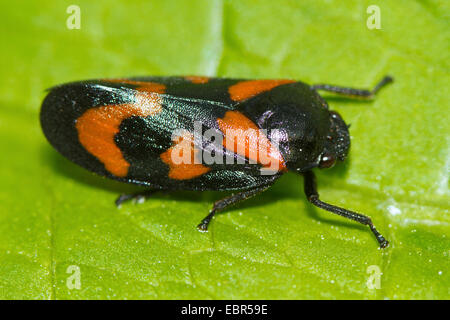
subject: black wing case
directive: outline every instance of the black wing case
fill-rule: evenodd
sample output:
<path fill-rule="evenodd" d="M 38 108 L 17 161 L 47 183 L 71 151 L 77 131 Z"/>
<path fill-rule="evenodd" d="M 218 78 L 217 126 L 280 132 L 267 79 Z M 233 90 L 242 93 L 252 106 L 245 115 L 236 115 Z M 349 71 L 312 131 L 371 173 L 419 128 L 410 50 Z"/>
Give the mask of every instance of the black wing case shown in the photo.
<path fill-rule="evenodd" d="M 195 77 L 158 77 L 129 79 L 76 82 L 52 88 L 43 103 L 41 111 L 41 125 L 48 140 L 61 154 L 81 166 L 100 175 L 124 182 L 164 189 L 209 190 L 230 190 L 247 189 L 269 184 L 280 175 L 261 176 L 258 165 L 249 165 L 246 158 L 222 148 L 214 151 L 230 157 L 244 158 L 245 164 L 239 166 L 214 164 L 206 166 L 194 163 L 194 167 L 172 167 L 169 159 L 170 151 L 175 145 L 173 134 L 175 130 L 183 129 L 188 134 L 194 132 L 195 121 L 202 123 L 202 131 L 209 129 L 220 131 L 216 119 L 223 118 L 226 112 L 237 108 L 239 101 L 230 95 L 229 88 L 244 81 L 235 79 L 211 79 Z M 209 147 L 202 144 L 201 149 Z"/>

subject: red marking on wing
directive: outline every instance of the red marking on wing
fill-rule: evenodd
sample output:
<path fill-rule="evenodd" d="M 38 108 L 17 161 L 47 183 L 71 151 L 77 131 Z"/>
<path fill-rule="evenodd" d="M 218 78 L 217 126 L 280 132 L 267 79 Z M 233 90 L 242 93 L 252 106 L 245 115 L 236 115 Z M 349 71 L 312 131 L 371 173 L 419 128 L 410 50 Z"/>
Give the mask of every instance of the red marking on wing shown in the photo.
<path fill-rule="evenodd" d="M 254 122 L 253 122 L 239 111 L 227 111 L 222 119 L 216 119 L 220 129 L 224 135 L 223 144 L 225 148 L 231 151 L 263 165 L 265 167 L 273 166 L 274 164 L 278 166 L 278 172 L 286 169 L 284 160 L 281 154 L 277 148 L 273 146 L 266 136 L 259 129 Z"/>
<path fill-rule="evenodd" d="M 293 80 L 251 80 L 239 82 L 229 87 L 228 92 L 229 90 L 230 98 L 234 101 L 242 101 L 257 95 L 263 92 L 268 91 L 274 88 L 283 84 L 291 83 L 296 82 Z"/>
<path fill-rule="evenodd" d="M 106 79 L 103 81 L 122 84 L 120 83 L 127 84 L 137 86 L 136 90 L 141 91 L 159 93 L 165 93 L 166 87 L 164 84 L 162 84 L 154 82 L 138 81 L 126 79 Z"/>
<path fill-rule="evenodd" d="M 168 165 L 170 169 L 168 174 L 169 178 L 179 180 L 188 180 L 202 175 L 210 171 L 212 169 L 201 164 L 195 163 L 194 159 L 197 155 L 199 151 L 194 146 L 194 138 L 192 134 L 187 131 L 185 134 L 174 140 L 174 145 L 165 152 L 160 155 L 161 160 Z"/>
<path fill-rule="evenodd" d="M 136 96 L 136 102 L 132 104 L 110 105 L 99 107 L 89 109 L 78 118 L 76 122 L 76 128 L 78 132 L 78 137 L 82 146 L 104 164 L 106 170 L 118 177 L 125 177 L 128 173 L 128 169 L 130 165 L 124 158 L 121 151 L 114 141 L 114 137 L 119 131 L 119 127 L 122 121 L 132 116 L 148 116 L 157 114 L 162 111 L 161 98 L 157 93 L 140 92 Z"/>
<path fill-rule="evenodd" d="M 196 84 L 203 84 L 207 83 L 210 79 L 209 77 L 203 76 L 185 76 L 184 78 L 189 81 Z"/>

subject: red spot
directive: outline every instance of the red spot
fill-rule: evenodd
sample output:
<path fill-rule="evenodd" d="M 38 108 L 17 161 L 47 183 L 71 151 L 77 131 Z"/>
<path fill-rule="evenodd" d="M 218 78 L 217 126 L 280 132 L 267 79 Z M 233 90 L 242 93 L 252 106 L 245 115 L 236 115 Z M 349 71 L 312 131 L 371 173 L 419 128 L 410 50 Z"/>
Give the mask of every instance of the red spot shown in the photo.
<path fill-rule="evenodd" d="M 268 167 L 276 165 L 279 171 L 287 169 L 282 156 L 277 148 L 273 146 L 266 136 L 261 132 L 254 122 L 253 122 L 239 111 L 227 111 L 222 119 L 216 119 L 220 129 L 224 135 L 223 144 L 225 148 L 231 151 L 263 165 L 264 167 Z"/>
<path fill-rule="evenodd" d="M 203 76 L 187 76 L 183 78 L 193 83 L 198 84 L 203 84 L 207 83 L 210 79 L 209 77 Z"/>
<path fill-rule="evenodd" d="M 121 151 L 115 143 L 114 138 L 119 131 L 119 127 L 122 121 L 132 116 L 148 116 L 157 114 L 162 111 L 161 98 L 157 93 L 140 92 L 136 96 L 136 102 L 132 104 L 110 105 L 88 109 L 76 120 L 76 128 L 78 132 L 78 137 L 82 146 L 104 164 L 106 170 L 118 177 L 125 177 L 128 173 L 128 169 L 130 165 L 124 158 Z"/>
<path fill-rule="evenodd" d="M 192 134 L 187 131 L 185 134 L 174 140 L 174 145 L 165 152 L 160 155 L 161 160 L 169 166 L 169 178 L 179 180 L 188 180 L 202 175 L 210 171 L 212 169 L 201 164 L 197 164 L 194 160 L 199 151 L 194 146 L 194 138 Z"/>
<path fill-rule="evenodd" d="M 159 93 L 165 93 L 166 87 L 164 84 L 162 84 L 154 82 L 138 81 L 126 79 L 105 79 L 104 81 L 121 84 L 127 84 L 137 86 L 136 90 L 141 91 Z"/>
<path fill-rule="evenodd" d="M 268 91 L 274 88 L 283 84 L 292 83 L 296 81 L 292 80 L 250 80 L 248 81 L 243 81 L 229 87 L 228 92 L 229 90 L 230 98 L 234 101 L 241 101 L 250 98 L 259 94 L 263 92 Z"/>

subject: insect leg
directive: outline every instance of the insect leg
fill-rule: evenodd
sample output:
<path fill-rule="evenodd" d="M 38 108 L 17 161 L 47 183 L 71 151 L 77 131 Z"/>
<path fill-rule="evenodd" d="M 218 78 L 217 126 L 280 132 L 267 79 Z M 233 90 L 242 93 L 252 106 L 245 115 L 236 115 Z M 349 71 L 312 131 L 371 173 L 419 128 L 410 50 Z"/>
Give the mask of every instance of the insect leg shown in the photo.
<path fill-rule="evenodd" d="M 352 211 L 329 204 L 324 202 L 319 199 L 319 195 L 317 191 L 316 179 L 314 174 L 312 171 L 308 171 L 303 173 L 304 177 L 304 190 L 307 198 L 309 202 L 318 207 L 328 211 L 358 222 L 365 225 L 368 225 L 379 243 L 381 248 L 386 248 L 389 243 L 377 230 L 369 217 Z"/>
<path fill-rule="evenodd" d="M 116 199 L 115 203 L 118 208 L 122 203 L 123 203 L 134 199 L 138 201 L 142 199 L 146 199 L 156 192 L 161 190 L 155 189 L 150 189 L 144 191 L 132 194 L 122 194 Z"/>
<path fill-rule="evenodd" d="M 209 223 L 214 216 L 216 212 L 221 211 L 230 206 L 237 204 L 237 203 L 250 198 L 264 191 L 270 187 L 270 185 L 264 185 L 266 186 L 261 186 L 253 189 L 247 190 L 241 192 L 230 196 L 215 202 L 212 209 L 209 214 L 205 217 L 197 227 L 200 231 L 205 232 L 207 231 Z"/>
<path fill-rule="evenodd" d="M 319 84 L 311 86 L 312 89 L 317 90 L 322 90 L 331 92 L 344 95 L 351 97 L 368 98 L 373 98 L 374 96 L 382 87 L 391 82 L 393 82 L 393 78 L 389 76 L 385 76 L 372 90 L 360 89 L 351 88 L 325 84 Z"/>

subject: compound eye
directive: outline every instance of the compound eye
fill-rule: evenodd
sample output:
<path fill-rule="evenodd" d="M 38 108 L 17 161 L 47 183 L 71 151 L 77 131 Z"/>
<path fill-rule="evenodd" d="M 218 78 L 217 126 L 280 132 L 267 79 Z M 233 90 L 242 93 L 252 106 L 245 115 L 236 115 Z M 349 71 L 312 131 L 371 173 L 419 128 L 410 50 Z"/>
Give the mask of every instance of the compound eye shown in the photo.
<path fill-rule="evenodd" d="M 329 168 L 333 167 L 336 161 L 336 159 L 333 155 L 329 154 L 324 154 L 321 158 L 321 159 L 319 163 L 319 168 Z"/>
<path fill-rule="evenodd" d="M 342 119 L 342 118 L 339 113 L 338 113 L 335 111 L 330 111 L 331 117 L 337 119 Z"/>

